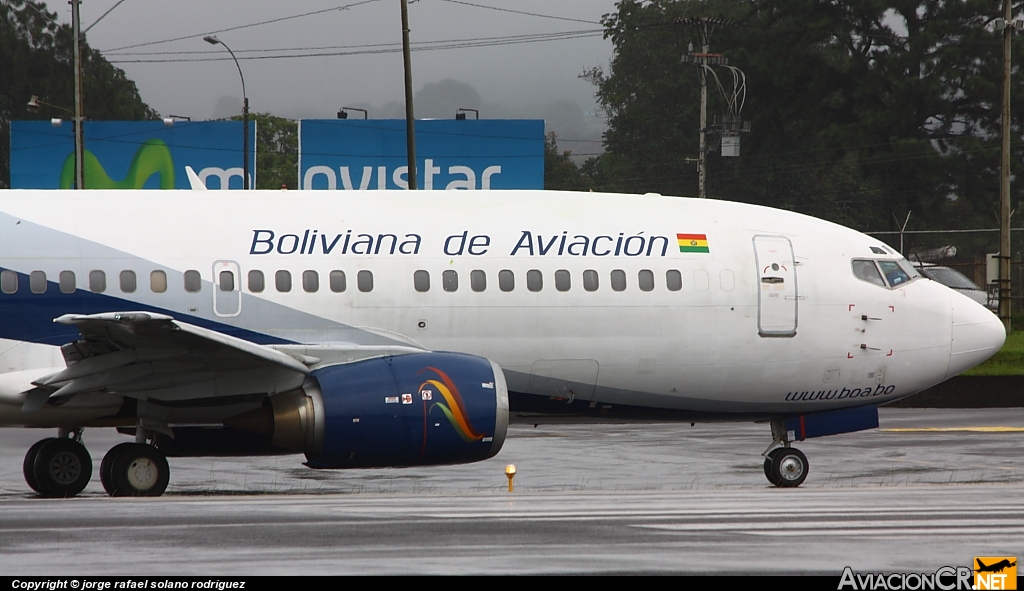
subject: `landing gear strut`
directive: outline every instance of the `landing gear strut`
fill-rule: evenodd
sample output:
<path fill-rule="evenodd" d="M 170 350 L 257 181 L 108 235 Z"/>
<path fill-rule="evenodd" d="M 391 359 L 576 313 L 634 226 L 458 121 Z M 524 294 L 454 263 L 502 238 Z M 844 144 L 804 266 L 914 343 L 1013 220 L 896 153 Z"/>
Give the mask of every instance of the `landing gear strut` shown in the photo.
<path fill-rule="evenodd" d="M 61 429 L 59 437 L 44 439 L 37 442 L 28 450 L 23 463 L 23 471 L 26 481 L 33 490 L 47 498 L 64 498 L 78 495 L 89 482 L 92 472 L 92 462 L 90 454 L 81 442 L 82 429 L 72 430 Z"/>
<path fill-rule="evenodd" d="M 765 476 L 774 486 L 782 488 L 796 487 L 803 483 L 808 473 L 809 465 L 806 456 L 799 450 L 791 447 L 783 420 L 773 420 L 771 424 L 774 440 L 769 449 L 765 454 L 764 469 Z"/>

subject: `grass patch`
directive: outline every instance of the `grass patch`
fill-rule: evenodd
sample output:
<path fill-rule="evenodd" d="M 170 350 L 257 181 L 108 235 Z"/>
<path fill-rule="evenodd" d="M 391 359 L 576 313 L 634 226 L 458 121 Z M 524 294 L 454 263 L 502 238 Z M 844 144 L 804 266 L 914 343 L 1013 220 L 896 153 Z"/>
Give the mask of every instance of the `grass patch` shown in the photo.
<path fill-rule="evenodd" d="M 960 375 L 973 376 L 991 376 L 1024 375 L 1024 331 L 1015 331 L 1010 334 L 1001 350 L 988 360 L 972 369 Z"/>

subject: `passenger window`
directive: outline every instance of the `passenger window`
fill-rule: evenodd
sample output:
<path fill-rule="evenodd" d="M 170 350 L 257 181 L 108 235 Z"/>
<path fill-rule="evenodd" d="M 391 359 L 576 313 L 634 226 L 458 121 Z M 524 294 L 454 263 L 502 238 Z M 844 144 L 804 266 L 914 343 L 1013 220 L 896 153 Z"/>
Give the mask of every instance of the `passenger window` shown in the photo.
<path fill-rule="evenodd" d="M 614 291 L 620 292 L 626 290 L 626 276 L 624 270 L 613 270 L 611 273 L 611 286 Z"/>
<path fill-rule="evenodd" d="M 638 279 L 639 286 L 642 291 L 649 292 L 654 289 L 654 276 L 652 271 L 648 270 L 639 270 Z"/>
<path fill-rule="evenodd" d="M 853 274 L 859 279 L 880 286 L 885 287 L 885 283 L 878 271 L 874 261 L 866 260 L 853 260 L 852 263 Z"/>
<path fill-rule="evenodd" d="M 569 271 L 565 270 L 559 270 L 555 272 L 555 286 L 557 291 L 564 292 L 569 291 L 571 287 L 571 279 Z"/>
<path fill-rule="evenodd" d="M 509 292 L 513 291 L 515 286 L 514 273 L 510 270 L 503 270 L 499 272 L 499 289 L 504 292 Z"/>
<path fill-rule="evenodd" d="M 30 274 L 30 289 L 33 294 L 41 294 L 46 292 L 47 284 L 45 272 L 41 271 L 32 271 Z"/>
<path fill-rule="evenodd" d="M 430 288 L 430 279 L 429 272 L 424 270 L 418 270 L 414 272 L 414 288 L 419 292 L 427 292 Z"/>
<path fill-rule="evenodd" d="M 330 272 L 330 287 L 332 292 L 337 293 L 345 292 L 347 286 L 346 281 L 346 276 L 344 272 L 339 270 L 335 270 Z"/>
<path fill-rule="evenodd" d="M 74 293 L 77 287 L 75 272 L 71 271 L 62 271 L 59 275 L 59 287 L 61 292 L 67 294 Z"/>
<path fill-rule="evenodd" d="M 471 287 L 474 292 L 482 292 L 486 290 L 486 273 L 481 270 L 475 270 L 471 272 Z"/>
<path fill-rule="evenodd" d="M 585 270 L 583 273 L 583 286 L 586 291 L 591 292 L 596 291 L 599 287 L 599 276 L 596 270 Z"/>
<path fill-rule="evenodd" d="M 527 273 L 527 287 L 530 292 L 538 292 L 542 290 L 543 286 L 543 280 L 542 273 L 538 270 L 529 270 Z"/>
<path fill-rule="evenodd" d="M 890 286 L 895 287 L 907 282 L 910 281 L 910 276 L 894 261 L 878 261 L 878 264 Z"/>
<path fill-rule="evenodd" d="M 735 286 L 735 278 L 733 272 L 727 269 L 720 272 L 720 285 L 723 291 L 732 291 Z"/>
<path fill-rule="evenodd" d="M 137 281 L 135 271 L 125 270 L 120 273 L 119 278 L 120 288 L 123 293 L 134 293 L 137 288 Z"/>
<path fill-rule="evenodd" d="M 680 291 L 682 288 L 682 277 L 680 271 L 676 270 L 670 270 L 666 272 L 666 286 L 671 291 Z"/>
<path fill-rule="evenodd" d="M 164 293 L 167 289 L 167 277 L 164 271 L 157 270 L 151 272 L 150 278 L 151 290 L 155 293 Z"/>
<path fill-rule="evenodd" d="M 358 289 L 362 292 L 370 292 L 373 290 L 374 282 L 372 272 L 365 270 L 357 272 L 357 281 Z"/>
<path fill-rule="evenodd" d="M 230 292 L 234 291 L 234 275 L 231 271 L 226 270 L 219 272 L 218 283 L 220 291 L 225 292 Z"/>
<path fill-rule="evenodd" d="M 290 272 L 285 270 L 280 270 L 275 273 L 275 287 L 278 292 L 290 292 L 292 288 L 292 281 Z"/>
<path fill-rule="evenodd" d="M 319 278 L 318 273 L 314 270 L 307 270 L 303 272 L 302 277 L 303 290 L 308 293 L 316 293 L 319 289 Z"/>
<path fill-rule="evenodd" d="M 6 294 L 13 294 L 17 292 L 18 286 L 18 277 L 16 272 L 9 270 L 0 271 L 0 291 Z"/>
<path fill-rule="evenodd" d="M 710 276 L 706 269 L 698 269 L 694 271 L 694 287 L 699 291 L 708 291 L 710 286 Z"/>
<path fill-rule="evenodd" d="M 252 270 L 248 272 L 248 288 L 250 292 L 257 293 L 261 293 L 265 288 L 265 280 L 263 272 L 258 270 Z"/>
<path fill-rule="evenodd" d="M 187 270 L 183 276 L 185 290 L 190 293 L 196 293 L 200 291 L 202 286 L 201 276 L 199 272 L 195 270 Z"/>
<path fill-rule="evenodd" d="M 452 270 L 447 270 L 442 273 L 442 285 L 445 292 L 455 292 L 458 288 L 458 275 L 456 271 Z"/>
<path fill-rule="evenodd" d="M 89 273 L 89 288 L 91 292 L 98 293 L 103 293 L 106 289 L 106 283 L 105 272 L 101 270 L 94 270 Z"/>

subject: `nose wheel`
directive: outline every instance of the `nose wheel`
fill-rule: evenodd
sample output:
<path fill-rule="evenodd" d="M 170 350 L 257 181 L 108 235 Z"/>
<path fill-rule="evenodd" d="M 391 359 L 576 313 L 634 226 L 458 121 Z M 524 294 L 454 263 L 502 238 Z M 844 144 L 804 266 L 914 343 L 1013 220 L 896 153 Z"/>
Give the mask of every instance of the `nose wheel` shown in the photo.
<path fill-rule="evenodd" d="M 784 447 L 779 447 L 767 453 L 764 465 L 764 471 L 767 478 L 775 487 L 788 488 L 796 487 L 803 483 L 808 473 L 809 465 L 806 457 L 799 449 Z"/>
<path fill-rule="evenodd" d="M 787 431 L 784 420 L 780 419 L 772 419 L 771 426 L 773 441 L 764 454 L 764 473 L 769 482 L 778 488 L 792 488 L 800 486 L 806 478 L 809 470 L 809 464 L 805 455 L 797 449 L 790 447 L 792 432 Z"/>

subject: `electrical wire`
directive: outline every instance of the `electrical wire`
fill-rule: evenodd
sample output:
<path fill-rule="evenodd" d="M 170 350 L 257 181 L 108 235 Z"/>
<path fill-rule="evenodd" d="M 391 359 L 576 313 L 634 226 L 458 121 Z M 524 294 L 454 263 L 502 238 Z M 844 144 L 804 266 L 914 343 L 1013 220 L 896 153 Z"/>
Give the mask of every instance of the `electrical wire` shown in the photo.
<path fill-rule="evenodd" d="M 260 26 L 311 16 L 337 11 L 346 10 L 357 6 L 369 4 L 380 0 L 363 0 L 358 2 L 336 7 L 288 16 L 242 25 L 173 38 L 156 41 L 146 42 L 104 50 L 104 52 L 114 52 L 122 50 L 154 45 L 189 39 L 199 38 L 210 35 Z"/>

